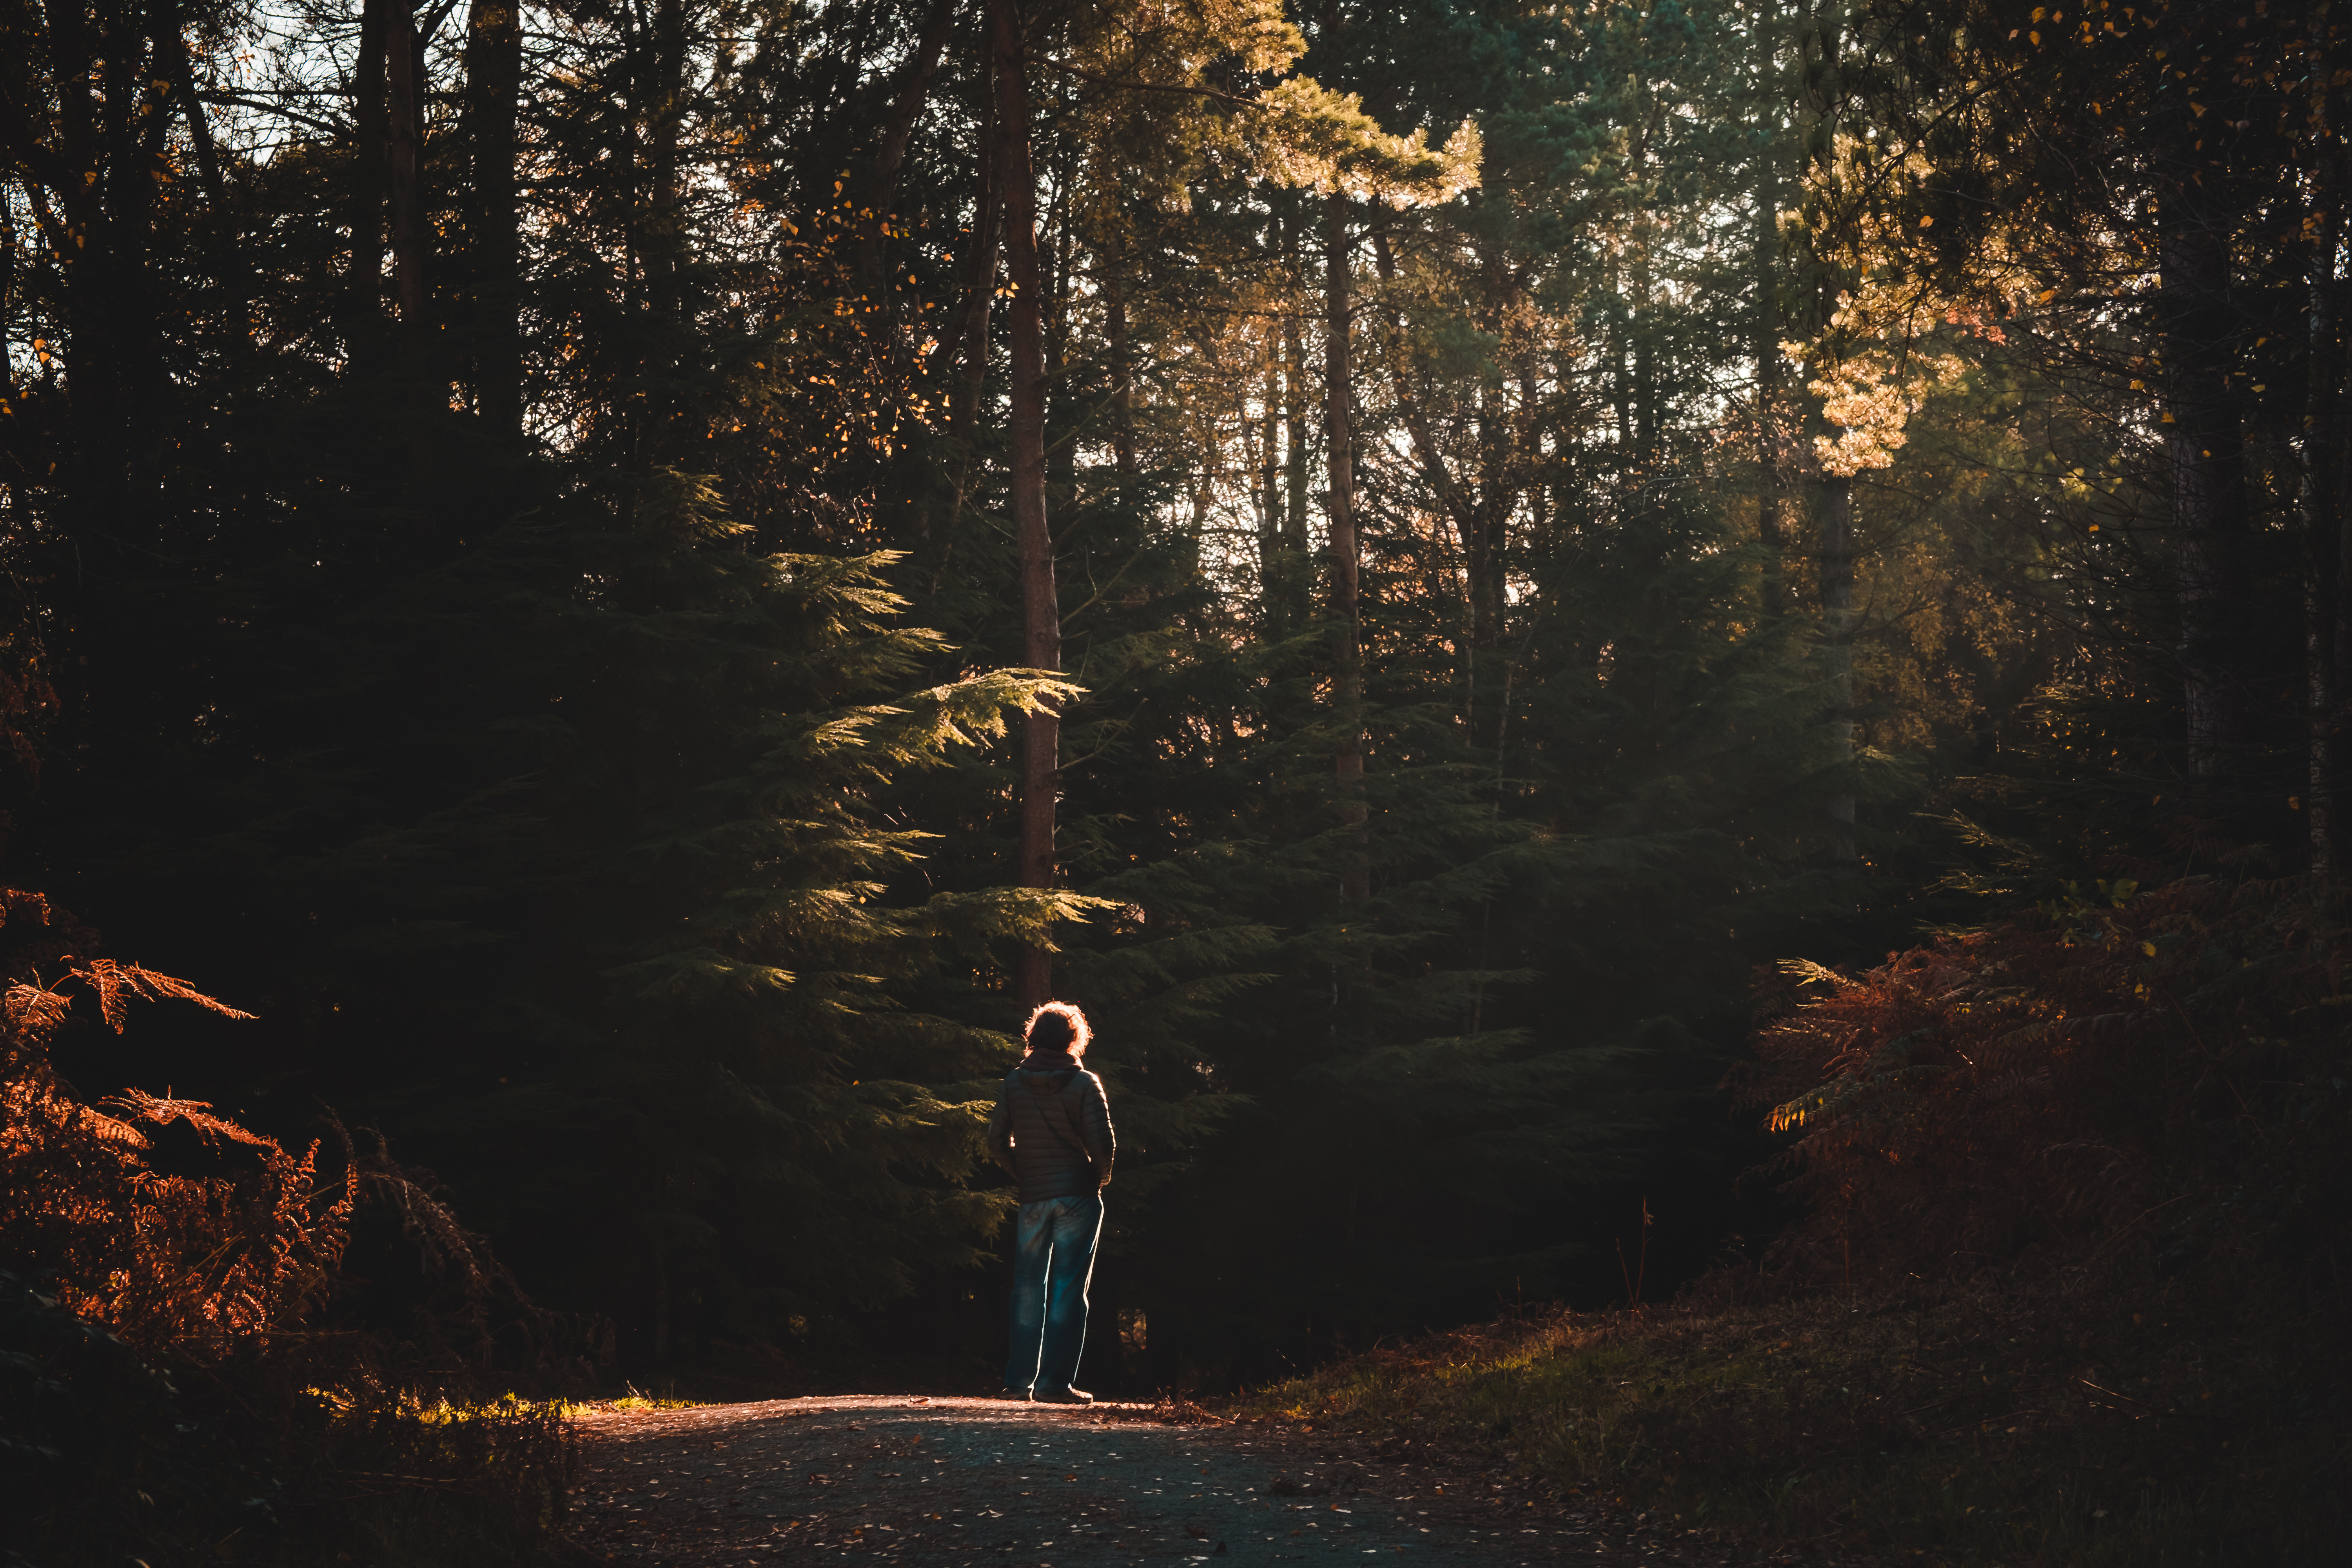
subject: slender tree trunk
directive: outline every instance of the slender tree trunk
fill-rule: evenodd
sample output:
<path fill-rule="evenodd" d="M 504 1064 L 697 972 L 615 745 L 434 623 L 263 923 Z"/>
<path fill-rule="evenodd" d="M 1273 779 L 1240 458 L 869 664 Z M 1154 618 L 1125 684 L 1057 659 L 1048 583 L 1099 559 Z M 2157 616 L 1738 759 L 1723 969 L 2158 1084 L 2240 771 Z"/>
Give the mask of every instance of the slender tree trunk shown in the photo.
<path fill-rule="evenodd" d="M 1458 598 L 1462 624 L 1454 641 L 1463 686 L 1463 728 L 1475 743 L 1479 739 L 1477 682 L 1481 651 L 1493 648 L 1501 617 L 1502 595 L 1493 490 L 1465 492 L 1437 446 L 1419 383 L 1402 347 L 1403 319 L 1401 313 L 1392 323 L 1397 330 L 1394 375 L 1399 413 L 1424 479 L 1436 499 L 1438 513 L 1453 529 L 1463 568 L 1458 581 L 1449 566 L 1442 578 L 1433 566 L 1428 578 L 1432 598 Z M 1498 489 L 1502 485 L 1496 450 L 1498 420 L 1490 389 L 1482 388 L 1478 397 L 1482 475 Z M 1383 284 L 1394 284 L 1398 275 L 1394 252 L 1383 229 L 1376 226 L 1372 237 L 1376 266 Z"/>
<path fill-rule="evenodd" d="M 1286 602 L 1289 584 L 1289 563 L 1286 558 L 1286 490 L 1281 451 L 1282 396 L 1278 344 L 1271 341 L 1265 345 L 1258 423 L 1257 488 L 1259 492 L 1261 595 L 1264 622 L 1268 640 L 1278 640 L 1289 631 Z"/>
<path fill-rule="evenodd" d="M 1778 78 L 1779 19 L 1773 0 L 1759 0 L 1755 26 L 1758 71 L 1763 123 L 1757 152 L 1753 260 L 1755 300 L 1751 352 L 1756 364 L 1758 535 L 1763 552 L 1760 599 L 1765 616 L 1778 617 L 1790 608 L 1780 485 L 1778 418 L 1783 391 L 1780 342 L 1784 331 L 1780 302 L 1778 210 L 1780 112 L 1773 85 Z"/>
<path fill-rule="evenodd" d="M 108 51 L 108 108 L 114 125 L 115 177 L 109 182 L 109 205 L 113 208 L 118 284 L 122 289 L 122 339 L 128 352 L 123 374 L 135 462 L 155 447 L 157 430 L 145 413 L 160 406 L 166 391 L 163 334 L 148 278 L 156 236 L 155 211 L 163 181 L 169 175 L 164 153 L 170 125 L 163 64 L 176 39 L 153 36 L 154 13 L 126 5 L 116 22 Z"/>
<path fill-rule="evenodd" d="M 1113 419 L 1112 441 L 1121 506 L 1131 508 L 1135 503 L 1134 487 L 1139 475 L 1134 422 L 1133 374 L 1125 281 L 1115 257 L 1105 285 L 1107 331 L 1113 386 L 1112 408 Z"/>
<path fill-rule="evenodd" d="M 1325 413 L 1335 646 L 1335 689 L 1342 735 L 1335 763 L 1343 820 L 1352 827 L 1357 847 L 1343 858 L 1339 884 L 1343 900 L 1363 900 L 1370 896 L 1369 863 L 1364 848 L 1367 810 L 1360 793 L 1365 763 L 1362 731 L 1363 688 L 1359 590 L 1359 545 L 1354 505 L 1352 375 L 1352 247 L 1346 198 L 1327 197 L 1325 247 L 1326 320 Z"/>
<path fill-rule="evenodd" d="M 226 214 L 226 197 L 216 142 L 211 130 L 209 118 L 197 95 L 194 76 L 192 55 L 180 31 L 176 7 L 166 7 L 158 14 L 157 58 L 168 73 L 173 94 L 178 98 L 190 132 L 201 183 L 208 204 L 216 213 Z"/>
<path fill-rule="evenodd" d="M 687 32 L 684 0 L 658 0 L 654 16 L 651 108 L 648 148 L 652 213 L 645 252 L 650 308 L 656 320 L 667 324 L 682 319 L 683 217 L 679 158 L 686 110 Z"/>
<path fill-rule="evenodd" d="M 1833 873 L 1851 876 L 1859 870 L 1855 834 L 1856 803 L 1851 774 L 1854 757 L 1854 685 L 1853 661 L 1854 556 L 1851 477 L 1822 471 L 1815 476 L 1810 488 L 1831 697 L 1833 762 L 1841 781 L 1827 803 L 1829 857 Z M 1804 17 L 1799 47 L 1806 150 L 1817 169 L 1827 170 L 1833 164 L 1836 113 L 1843 90 L 1840 55 L 1843 8 L 1831 0 Z M 1815 250 L 1805 256 L 1802 331 L 1823 333 L 1846 281 L 1836 267 Z M 1807 433 L 1817 439 L 1835 435 L 1818 402 L 1811 404 Z M 1821 380 L 1822 364 L 1807 365 L 1806 383 Z"/>
<path fill-rule="evenodd" d="M 1035 670 L 1058 671 L 1061 638 L 1054 558 L 1045 505 L 1045 402 L 1042 280 L 1039 264 L 1030 112 L 1021 23 L 1013 0 L 988 0 L 996 94 L 998 177 L 1003 208 L 1003 241 L 1009 284 L 1010 393 L 1009 461 L 1013 517 L 1020 556 L 1027 664 Z M 1054 884 L 1060 715 L 1047 709 L 1028 714 L 1024 724 L 1018 881 L 1024 888 L 1043 889 Z M 1041 947 L 1024 950 L 1015 978 L 1016 999 L 1026 1009 L 1052 997 L 1052 954 Z"/>
<path fill-rule="evenodd" d="M 404 16 L 398 0 L 364 0 L 354 79 L 354 143 L 349 191 L 350 250 L 346 276 L 343 331 L 347 358 L 353 369 L 363 368 L 373 358 L 382 330 L 382 277 L 384 248 L 384 224 L 389 170 L 386 49 L 395 17 Z"/>
<path fill-rule="evenodd" d="M 1853 710 L 1855 694 L 1853 655 L 1855 558 L 1852 522 L 1852 481 L 1848 476 L 1824 473 L 1814 481 L 1814 521 L 1819 552 L 1820 586 L 1833 715 L 1831 728 L 1840 771 L 1850 770 L 1855 756 Z M 1856 799 L 1850 777 L 1835 789 L 1828 802 L 1830 858 L 1837 870 L 1849 874 L 1859 868 L 1855 834 Z"/>
<path fill-rule="evenodd" d="M 1634 427 L 1637 458 L 1645 494 L 1655 496 L 1662 425 L 1657 388 L 1656 345 L 1652 318 L 1654 286 L 1645 215 L 1640 219 L 1633 270 L 1632 319 Z"/>
<path fill-rule="evenodd" d="M 49 58 L 59 101 L 59 128 L 64 163 L 56 182 L 66 232 L 57 247 L 72 333 L 65 358 L 69 398 L 71 462 L 76 472 L 69 489 L 81 513 L 103 528 L 117 528 L 132 520 L 125 515 L 126 456 L 130 446 L 130 345 L 121 308 L 126 295 L 112 200 L 114 184 L 132 177 L 131 171 L 108 158 L 108 118 L 91 91 L 100 49 L 112 41 L 92 38 L 87 13 L 78 0 L 50 9 Z M 112 179 L 86 177 L 108 168 Z"/>
<path fill-rule="evenodd" d="M 1508 521 L 1515 506 L 1515 426 L 1504 382 L 1498 377 L 1481 381 L 1477 395 L 1479 446 L 1478 493 L 1466 511 L 1467 533 L 1464 541 L 1465 581 L 1470 616 L 1469 664 L 1472 721 L 1465 727 L 1475 744 L 1486 743 L 1474 717 L 1481 707 L 1491 709 L 1494 704 L 1478 702 L 1480 684 L 1494 682 L 1507 610 L 1506 576 Z M 1481 281 L 1486 326 L 1499 343 L 1507 341 L 1516 292 L 1501 247 L 1489 244 L 1482 258 Z"/>
<path fill-rule="evenodd" d="M 1286 502 L 1285 511 L 1285 557 L 1287 568 L 1286 613 L 1296 621 L 1307 612 L 1304 599 L 1310 552 L 1308 538 L 1309 479 L 1307 445 L 1308 400 L 1303 327 L 1299 314 L 1294 310 L 1284 317 L 1283 332 Z"/>
<path fill-rule="evenodd" d="M 473 154 L 470 269 L 474 291 L 473 333 L 477 413 L 483 422 L 502 435 L 520 433 L 523 412 L 519 185 L 516 167 L 522 40 L 519 0 L 474 0 L 468 24 L 467 105 Z"/>
<path fill-rule="evenodd" d="M 2230 771 L 2247 738 L 2246 696 L 2240 670 L 2247 643 L 2249 521 L 2243 474 L 2242 433 L 2235 397 L 2229 385 L 2236 334 L 2229 300 L 2231 261 L 2227 236 L 2209 209 L 2215 196 L 2181 179 L 2167 190 L 2158 214 L 2161 280 L 2158 297 L 2168 405 L 2168 447 L 2173 475 L 2187 741 L 2191 776 L 2216 781 Z"/>
<path fill-rule="evenodd" d="M 196 89 L 194 57 L 182 32 L 177 6 L 169 5 L 158 13 L 157 58 L 169 76 L 172 89 L 188 126 L 207 208 L 215 230 L 209 242 L 218 260 L 217 279 L 222 291 L 222 311 L 225 323 L 240 338 L 249 339 L 251 333 L 249 274 L 241 249 L 236 216 L 230 208 L 219 152 L 205 109 Z"/>
<path fill-rule="evenodd" d="M 1048 510 L 1076 504 L 1077 444 L 1072 428 L 1084 416 L 1079 410 L 1091 401 L 1091 392 L 1073 387 L 1068 373 L 1068 352 L 1071 340 L 1070 289 L 1074 226 L 1068 220 L 1067 197 L 1076 181 L 1075 148 L 1066 147 L 1064 164 L 1054 175 L 1055 205 L 1046 212 L 1042 228 L 1055 237 L 1050 253 L 1041 253 L 1041 262 L 1048 266 L 1041 302 L 1041 335 L 1045 352 L 1045 384 L 1048 394 L 1045 432 Z"/>
<path fill-rule="evenodd" d="M 2344 614 L 2345 582 L 2337 575 L 2337 548 L 2341 537 L 2344 346 L 2339 341 L 2340 281 L 2336 276 L 2336 257 L 2342 226 L 2337 198 L 2330 190 L 2309 257 L 2306 415 L 2302 440 L 2300 490 L 2304 542 L 2306 633 L 2308 842 L 2311 874 L 2323 884 L 2335 877 L 2336 799 L 2333 735 L 2336 720 L 2336 652 Z"/>
<path fill-rule="evenodd" d="M 387 25 L 384 47 L 387 97 L 387 161 L 395 289 L 402 328 L 412 342 L 422 342 L 425 326 L 425 244 L 421 175 L 423 121 L 422 43 L 410 13 L 396 10 Z"/>
<path fill-rule="evenodd" d="M 884 229 L 891 218 L 906 151 L 936 74 L 959 0 L 936 0 L 902 75 L 890 118 L 879 140 L 862 205 L 858 257 L 860 276 L 869 292 L 878 291 L 883 280 Z"/>

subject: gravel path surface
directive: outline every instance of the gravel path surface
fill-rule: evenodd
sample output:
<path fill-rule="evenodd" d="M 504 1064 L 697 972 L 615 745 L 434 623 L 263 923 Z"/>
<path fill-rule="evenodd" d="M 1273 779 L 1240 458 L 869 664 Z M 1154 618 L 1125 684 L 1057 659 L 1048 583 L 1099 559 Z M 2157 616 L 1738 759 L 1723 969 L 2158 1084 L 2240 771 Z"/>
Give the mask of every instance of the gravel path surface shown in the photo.
<path fill-rule="evenodd" d="M 1097 1568 L 1111 1564 L 1338 1564 L 1372 1558 L 1433 1564 L 1760 1563 L 1765 1559 L 1701 1543 L 1694 1532 L 1654 1531 L 1626 1516 L 1581 1512 L 1546 1491 L 1383 1453 L 1351 1453 L 1332 1437 L 1281 1423 L 1201 1426 L 1161 1424 L 1142 1405 L 1050 1406 L 960 1397 L 861 1396 L 782 1400 L 667 1411 L 601 1414 L 579 1420 L 583 1458 L 567 1534 L 585 1560 L 661 1568 L 842 1561 Z"/>

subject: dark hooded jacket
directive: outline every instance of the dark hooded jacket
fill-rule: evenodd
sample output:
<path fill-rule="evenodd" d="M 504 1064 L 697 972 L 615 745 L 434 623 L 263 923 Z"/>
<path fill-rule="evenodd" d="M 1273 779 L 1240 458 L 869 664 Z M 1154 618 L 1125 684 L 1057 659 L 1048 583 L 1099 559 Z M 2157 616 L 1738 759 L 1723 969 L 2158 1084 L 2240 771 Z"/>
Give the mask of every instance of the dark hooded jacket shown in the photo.
<path fill-rule="evenodd" d="M 1021 1204 L 1093 1194 L 1111 1180 L 1116 1142 L 1101 1080 L 1066 1054 L 1030 1055 L 1005 1077 L 990 1121 L 989 1145 L 997 1162 L 1018 1179 Z"/>

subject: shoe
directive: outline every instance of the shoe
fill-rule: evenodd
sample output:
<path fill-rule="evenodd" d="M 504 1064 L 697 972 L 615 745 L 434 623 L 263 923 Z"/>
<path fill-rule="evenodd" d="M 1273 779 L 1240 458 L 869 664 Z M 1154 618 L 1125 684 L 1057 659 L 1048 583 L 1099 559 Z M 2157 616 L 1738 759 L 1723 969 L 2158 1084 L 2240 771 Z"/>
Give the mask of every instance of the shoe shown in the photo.
<path fill-rule="evenodd" d="M 1060 1404 L 1087 1405 L 1094 1403 L 1094 1396 L 1089 1393 L 1071 1387 L 1066 1387 L 1059 1390 L 1041 1392 L 1034 1396 L 1037 1402 Z"/>
<path fill-rule="evenodd" d="M 1001 1392 L 999 1397 L 1009 1401 L 1028 1402 L 1032 1399 L 1032 1393 L 1029 1389 L 1006 1386 Z"/>

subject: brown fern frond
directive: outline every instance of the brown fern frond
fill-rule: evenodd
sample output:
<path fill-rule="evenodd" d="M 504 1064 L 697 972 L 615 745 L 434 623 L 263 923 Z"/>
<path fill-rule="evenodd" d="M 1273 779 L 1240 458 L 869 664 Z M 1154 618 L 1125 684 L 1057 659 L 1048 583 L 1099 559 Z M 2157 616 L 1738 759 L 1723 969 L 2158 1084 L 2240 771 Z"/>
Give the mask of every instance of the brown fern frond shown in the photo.
<path fill-rule="evenodd" d="M 104 1020 L 119 1033 L 122 1032 L 127 1016 L 126 999 L 133 997 L 149 1000 L 184 999 L 225 1016 L 249 1020 L 255 1016 L 195 989 L 191 984 L 134 964 L 122 964 L 114 960 L 100 958 L 78 963 L 69 973 L 88 983 L 97 994 Z"/>
<path fill-rule="evenodd" d="M 10 1034 L 37 1041 L 45 1040 L 62 1022 L 71 1005 L 71 997 L 37 984 L 20 982 L 10 985 L 0 1002 L 0 1012 Z"/>
<path fill-rule="evenodd" d="M 1733 1081 L 1742 1102 L 1767 1108 L 1767 1128 L 1792 1140 L 1772 1168 L 1812 1211 L 1785 1233 L 1771 1255 L 1793 1279 L 1956 1279 L 2035 1258 L 2100 1252 L 2107 1238 L 2160 1208 L 2196 1247 L 2225 1249 L 2242 1224 L 2227 1195 L 2249 1188 L 2299 1192 L 2313 1182 L 2294 1161 L 2320 1161 L 2347 1120 L 2341 1093 L 2310 1089 L 2340 1079 L 2347 1020 L 2331 1007 L 2343 932 L 2316 921 L 2309 888 L 2182 879 L 2115 902 L 1939 938 L 1859 975 L 1792 962 L 1766 977 L 1753 1067 Z M 2200 1223 L 2195 1203 L 2165 1194 L 2183 1182 L 2202 1183 L 2213 1208 Z M 1814 984 L 1804 999 L 1788 997 L 1792 975 Z M 2247 1162 L 2287 1162 L 2255 1180 Z"/>
<path fill-rule="evenodd" d="M 223 1140 L 267 1151 L 282 1159 L 285 1152 L 275 1141 L 253 1132 L 226 1119 L 214 1115 L 211 1102 L 154 1097 L 134 1088 L 100 1102 L 126 1110 L 131 1121 L 163 1124 L 184 1120 L 210 1146 Z"/>

